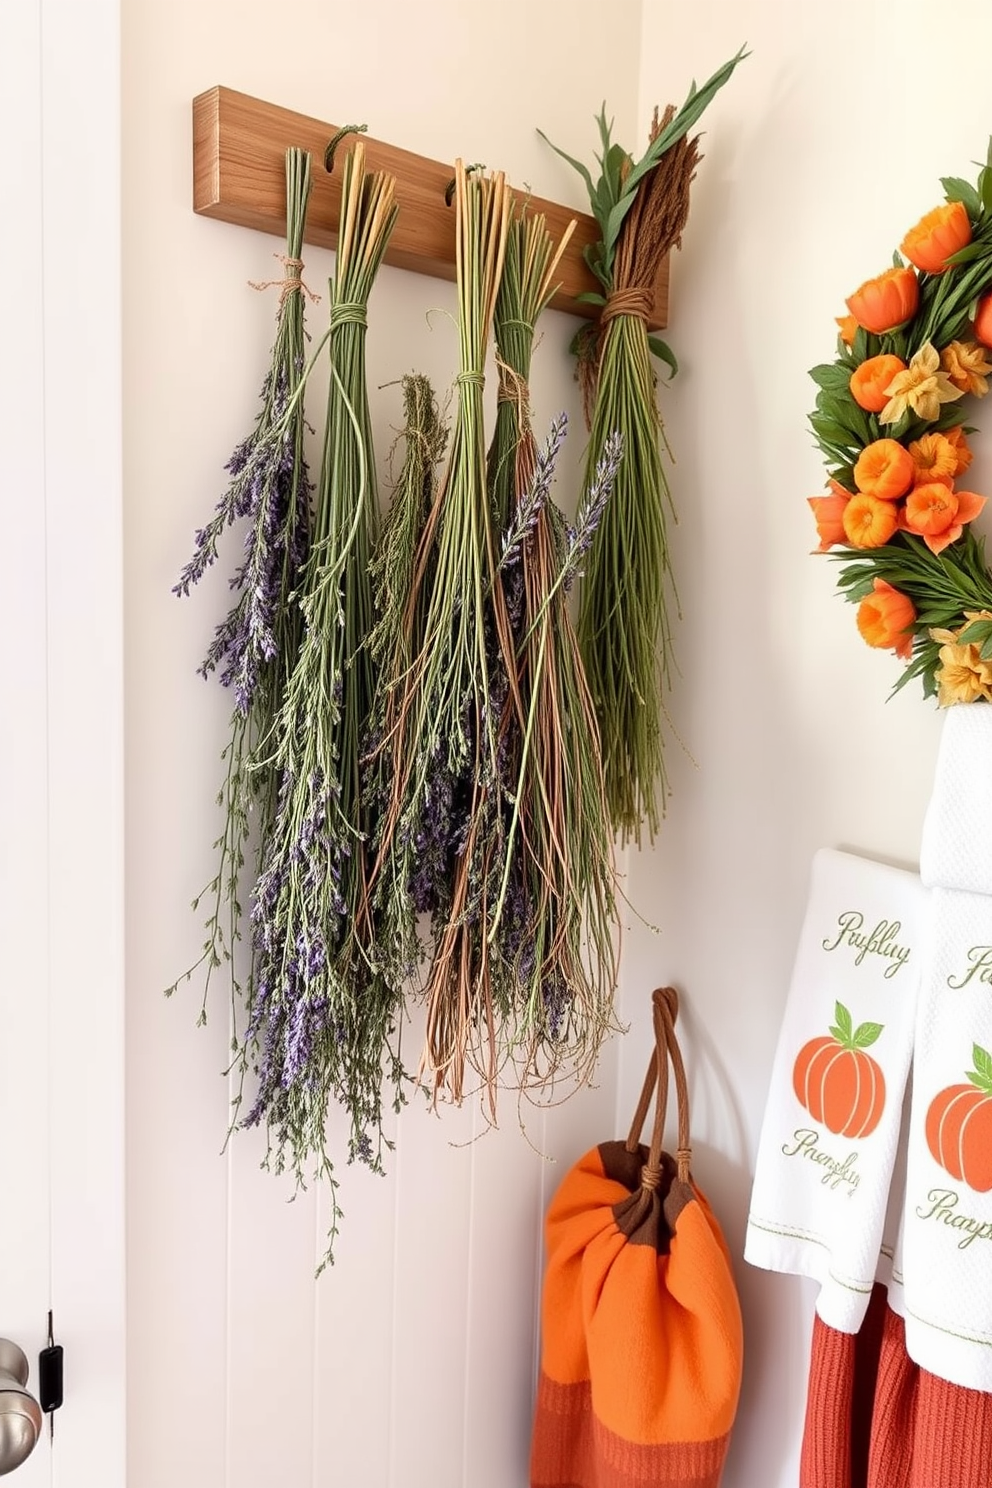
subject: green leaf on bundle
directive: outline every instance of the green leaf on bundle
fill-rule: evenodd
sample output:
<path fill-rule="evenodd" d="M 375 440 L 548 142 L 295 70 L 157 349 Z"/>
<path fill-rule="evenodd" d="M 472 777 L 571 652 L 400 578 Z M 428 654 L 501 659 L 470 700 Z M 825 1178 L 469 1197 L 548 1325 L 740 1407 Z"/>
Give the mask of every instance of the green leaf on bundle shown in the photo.
<path fill-rule="evenodd" d="M 828 363 L 819 365 L 811 369 L 808 374 L 819 387 L 826 390 L 845 390 L 849 388 L 851 372 L 847 366 L 840 366 L 836 363 Z"/>
<path fill-rule="evenodd" d="M 992 638 L 992 621 L 979 619 L 971 622 L 958 634 L 958 639 L 961 644 L 976 644 L 984 647 Z"/>
<path fill-rule="evenodd" d="M 647 342 L 649 349 L 654 356 L 669 367 L 669 381 L 679 372 L 678 363 L 674 353 L 667 343 L 656 336 L 648 335 Z"/>
<path fill-rule="evenodd" d="M 601 240 L 584 251 L 587 264 L 602 284 L 609 285 L 621 227 L 634 202 L 639 185 L 671 146 L 684 137 L 698 120 L 711 100 L 730 78 L 735 68 L 749 54 L 743 46 L 737 54 L 714 73 L 700 89 L 693 83 L 685 100 L 670 122 L 652 141 L 643 157 L 636 164 L 623 149 L 612 141 L 612 120 L 607 121 L 605 103 L 596 118 L 604 153 L 596 158 L 600 168 L 600 178 L 595 184 L 587 167 L 551 141 L 541 129 L 537 131 L 541 138 L 580 175 L 586 186 L 592 212 L 600 228 Z"/>

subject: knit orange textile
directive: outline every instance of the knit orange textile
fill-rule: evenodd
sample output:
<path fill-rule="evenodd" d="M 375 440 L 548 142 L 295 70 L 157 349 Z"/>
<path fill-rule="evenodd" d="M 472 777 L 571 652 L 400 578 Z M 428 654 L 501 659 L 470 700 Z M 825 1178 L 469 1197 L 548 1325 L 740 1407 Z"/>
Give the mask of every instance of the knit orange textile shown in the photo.
<path fill-rule="evenodd" d="M 685 1077 L 674 1031 L 677 997 L 671 988 L 654 993 L 655 1051 L 628 1143 L 609 1142 L 591 1150 L 567 1174 L 550 1205 L 546 1221 L 547 1264 L 542 1303 L 542 1359 L 531 1455 L 531 1488 L 718 1488 L 740 1390 L 742 1359 L 741 1315 L 727 1247 L 709 1205 L 690 1179 Z M 661 1151 L 670 1057 L 675 1074 L 679 1108 L 679 1146 L 675 1159 Z M 652 1147 L 639 1145 L 640 1130 L 657 1089 Z"/>
<path fill-rule="evenodd" d="M 992 1488 L 992 1395 L 955 1385 L 937 1378 L 913 1363 L 906 1352 L 904 1321 L 888 1307 L 885 1288 L 876 1284 L 863 1327 L 857 1335 L 841 1334 L 815 1318 L 799 1488 Z"/>

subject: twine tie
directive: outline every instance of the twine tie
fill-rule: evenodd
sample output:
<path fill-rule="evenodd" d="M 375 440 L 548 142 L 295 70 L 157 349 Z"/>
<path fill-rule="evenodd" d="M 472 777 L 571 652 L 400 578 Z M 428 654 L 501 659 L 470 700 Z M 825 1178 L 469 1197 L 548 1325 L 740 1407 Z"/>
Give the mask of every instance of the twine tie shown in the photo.
<path fill-rule="evenodd" d="M 279 307 L 281 311 L 287 299 L 294 293 L 303 291 L 313 303 L 319 302 L 320 296 L 314 293 L 303 281 L 302 274 L 304 265 L 303 260 L 276 253 L 274 257 L 283 264 L 285 272 L 284 278 L 266 281 L 249 281 L 249 286 L 257 291 L 263 291 L 269 288 L 278 287 L 280 291 Z"/>
<path fill-rule="evenodd" d="M 654 309 L 654 296 L 650 291 L 633 287 L 614 290 L 608 296 L 600 314 L 600 324 L 605 325 L 616 316 L 625 315 L 646 322 Z"/>

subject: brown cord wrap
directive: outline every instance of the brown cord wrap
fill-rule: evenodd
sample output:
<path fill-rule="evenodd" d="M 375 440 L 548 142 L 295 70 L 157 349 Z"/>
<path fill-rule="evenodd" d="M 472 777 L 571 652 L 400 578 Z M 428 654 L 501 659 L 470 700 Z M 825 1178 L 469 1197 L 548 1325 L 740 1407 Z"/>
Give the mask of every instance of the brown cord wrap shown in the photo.
<path fill-rule="evenodd" d="M 633 287 L 616 289 L 610 293 L 601 311 L 599 319 L 601 328 L 616 316 L 625 315 L 647 321 L 654 308 L 654 295 L 650 290 Z"/>
<path fill-rule="evenodd" d="M 262 291 L 275 287 L 280 289 L 279 309 L 281 310 L 288 297 L 294 293 L 302 292 L 314 303 L 319 303 L 320 296 L 314 293 L 305 283 L 302 278 L 303 260 L 276 253 L 274 257 L 284 265 L 285 275 L 282 279 L 263 281 L 248 281 L 251 288 L 257 291 Z"/>
<path fill-rule="evenodd" d="M 662 1144 L 667 1103 L 670 1059 L 675 1081 L 678 1117 L 678 1141 L 675 1155 L 679 1182 L 688 1182 L 691 1162 L 688 1092 L 684 1065 L 675 1030 L 678 1007 L 678 994 L 672 986 L 656 989 L 652 995 L 655 1048 L 650 1060 L 641 1094 L 626 1144 L 627 1150 L 634 1154 L 638 1149 L 644 1123 L 654 1095 L 655 1109 L 648 1159 L 641 1171 L 641 1188 L 649 1192 L 659 1187 L 662 1174 Z"/>
<path fill-rule="evenodd" d="M 530 392 L 527 380 L 511 366 L 497 355 L 496 362 L 498 381 L 496 399 L 497 403 L 510 402 L 518 405 L 520 422 L 522 426 L 530 423 Z"/>

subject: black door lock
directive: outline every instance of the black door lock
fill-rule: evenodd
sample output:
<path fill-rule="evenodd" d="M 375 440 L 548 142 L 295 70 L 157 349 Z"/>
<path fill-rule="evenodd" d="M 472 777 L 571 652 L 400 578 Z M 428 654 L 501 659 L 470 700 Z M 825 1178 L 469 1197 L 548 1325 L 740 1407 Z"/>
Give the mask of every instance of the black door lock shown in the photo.
<path fill-rule="evenodd" d="M 50 1433 L 54 1436 L 54 1425 L 52 1413 L 62 1406 L 64 1389 L 63 1346 L 54 1342 L 52 1312 L 48 1313 L 48 1345 L 39 1353 L 38 1384 L 38 1397 L 41 1410 L 49 1415 Z"/>

